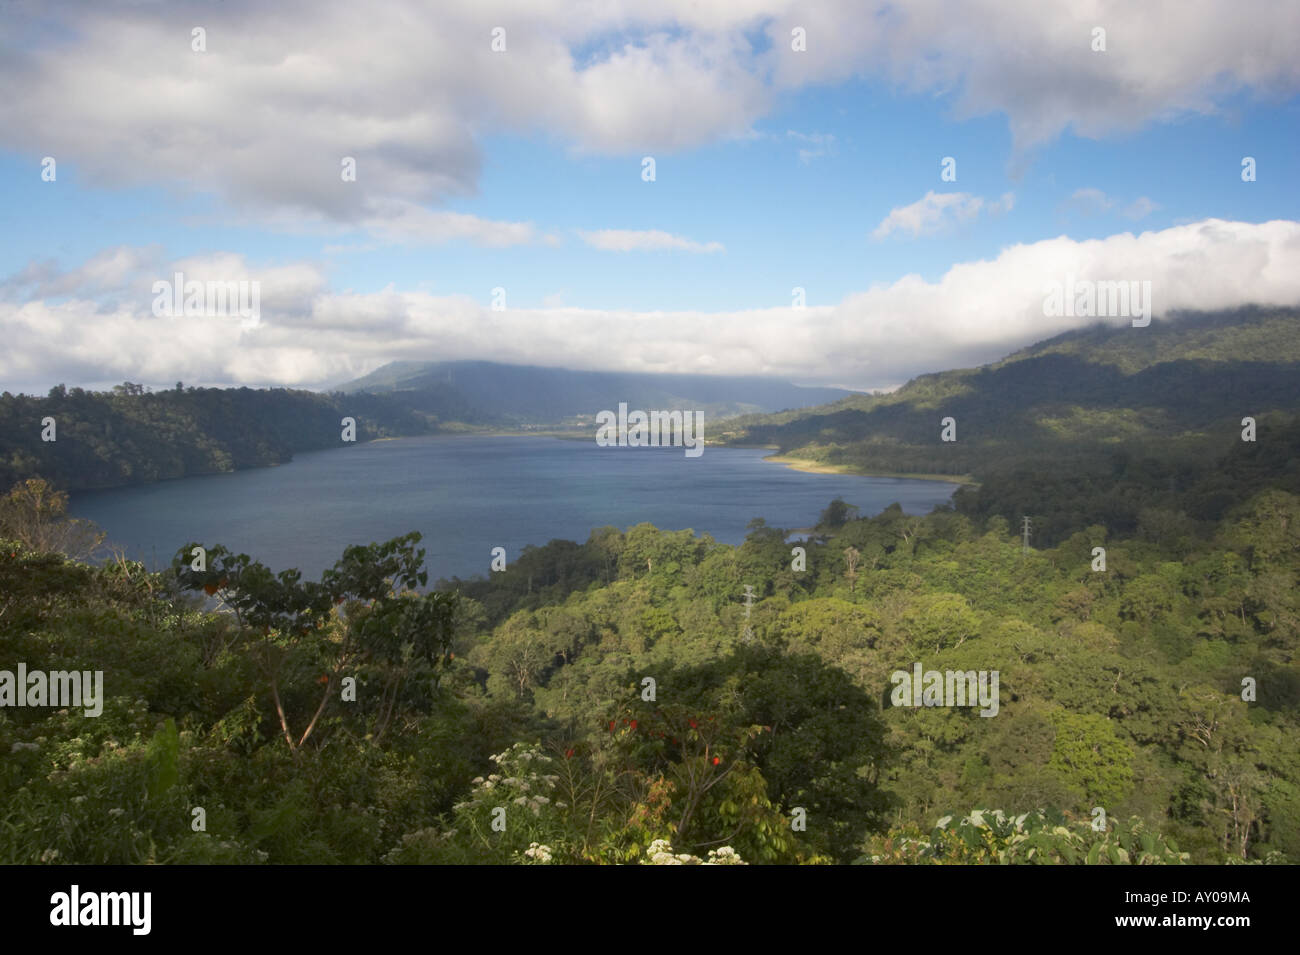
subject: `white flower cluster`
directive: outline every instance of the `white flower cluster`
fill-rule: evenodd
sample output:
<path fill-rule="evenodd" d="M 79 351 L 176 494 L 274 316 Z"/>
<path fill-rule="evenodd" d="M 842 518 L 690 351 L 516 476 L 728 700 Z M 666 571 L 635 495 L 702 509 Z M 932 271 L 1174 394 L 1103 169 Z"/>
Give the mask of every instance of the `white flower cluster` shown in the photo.
<path fill-rule="evenodd" d="M 647 851 L 646 860 L 641 864 L 659 865 L 747 865 L 733 847 L 726 846 L 709 852 L 707 861 L 686 853 L 675 854 L 668 840 L 659 839 L 652 842 Z"/>
<path fill-rule="evenodd" d="M 709 861 L 704 864 L 723 865 L 747 865 L 733 847 L 725 846 L 716 850 L 710 850 L 709 855 Z"/>
<path fill-rule="evenodd" d="M 549 803 L 549 798 L 542 796 L 529 797 L 525 796 L 520 796 L 513 800 L 514 804 L 523 807 L 531 809 L 534 815 L 538 815 L 542 806 Z"/>
<path fill-rule="evenodd" d="M 648 862 L 643 864 L 658 865 L 673 865 L 700 864 L 701 860 L 697 857 L 686 854 L 675 855 L 672 851 L 672 847 L 667 840 L 660 839 L 652 842 L 647 851 Z"/>
<path fill-rule="evenodd" d="M 419 853 L 423 850 L 434 850 L 441 841 L 448 840 L 454 836 L 455 830 L 450 830 L 446 832 L 439 831 L 436 827 L 428 827 L 402 835 L 400 844 L 384 855 L 381 861 L 385 864 L 392 864 L 401 862 L 406 853 Z"/>
<path fill-rule="evenodd" d="M 491 760 L 501 766 L 510 760 L 516 759 L 525 764 L 535 761 L 542 763 L 551 763 L 552 759 L 542 754 L 533 746 L 521 742 L 514 744 L 508 749 L 500 754 L 490 756 Z"/>
<path fill-rule="evenodd" d="M 534 842 L 530 844 L 529 849 L 525 850 L 524 855 L 540 864 L 546 864 L 552 862 L 552 854 L 553 850 L 547 846 Z"/>
<path fill-rule="evenodd" d="M 490 757 L 506 775 L 494 773 L 485 778 L 480 776 L 472 780 L 475 790 L 467 801 L 456 804 L 453 809 L 458 811 L 484 805 L 500 805 L 503 799 L 530 810 L 538 816 L 542 808 L 552 802 L 547 795 L 559 781 L 560 776 L 537 771 L 553 760 L 538 751 L 535 745 L 517 743 L 504 752 Z M 491 792 L 491 799 L 486 797 Z"/>

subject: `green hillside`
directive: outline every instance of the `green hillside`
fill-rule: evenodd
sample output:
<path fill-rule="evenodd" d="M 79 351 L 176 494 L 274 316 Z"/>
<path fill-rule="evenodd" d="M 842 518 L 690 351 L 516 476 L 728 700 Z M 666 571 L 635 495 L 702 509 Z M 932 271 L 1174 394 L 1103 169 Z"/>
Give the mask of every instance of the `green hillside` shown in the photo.
<path fill-rule="evenodd" d="M 344 396 L 283 389 L 256 390 L 180 387 L 152 393 L 128 382 L 105 394 L 56 386 L 44 397 L 4 394 L 0 398 L 0 487 L 38 475 L 67 490 L 107 487 L 286 463 L 296 452 L 342 447 L 343 417 L 355 418 L 357 442 L 385 436 L 427 433 L 437 427 L 428 418 L 385 397 L 366 394 Z M 54 420 L 53 440 L 45 440 L 47 417 Z"/>
<path fill-rule="evenodd" d="M 1074 523 L 1098 523 L 1118 532 L 1132 532 L 1156 481 L 1192 519 L 1217 520 L 1241 488 L 1224 472 L 1220 489 L 1195 502 L 1180 494 L 1188 475 L 1234 446 L 1231 469 L 1246 468 L 1256 456 L 1269 456 L 1272 486 L 1296 489 L 1300 474 L 1292 430 L 1276 415 L 1300 411 L 1300 311 L 1272 309 L 1184 316 L 1142 328 L 1104 326 L 1063 334 L 987 366 L 920 376 L 890 395 L 854 397 L 822 408 L 736 419 L 726 424 L 719 438 L 723 443 L 772 446 L 783 454 L 865 472 L 969 475 L 985 487 L 963 489 L 957 497 L 962 511 L 983 518 L 996 513 L 1011 520 L 1040 509 L 1034 499 L 1065 493 L 1078 502 Z M 999 490 L 1016 471 L 1035 474 L 1038 489 L 1025 499 L 1009 500 Z M 1257 442 L 1240 441 L 1244 417 L 1256 418 Z M 1041 528 L 1050 542 L 1071 531 L 1068 522 Z M 943 418 L 954 418 L 956 441 L 943 441 Z"/>
<path fill-rule="evenodd" d="M 1021 350 L 996 363 L 993 367 L 1050 354 L 1081 356 L 1091 363 L 1112 365 L 1129 375 L 1161 362 L 1179 361 L 1281 363 L 1300 363 L 1300 338 L 1295 323 L 1300 313 L 1295 310 L 1251 308 L 1220 313 L 1188 313 L 1174 316 L 1165 321 L 1155 321 L 1145 329 L 1100 324 L 1092 328 L 1064 334 Z"/>

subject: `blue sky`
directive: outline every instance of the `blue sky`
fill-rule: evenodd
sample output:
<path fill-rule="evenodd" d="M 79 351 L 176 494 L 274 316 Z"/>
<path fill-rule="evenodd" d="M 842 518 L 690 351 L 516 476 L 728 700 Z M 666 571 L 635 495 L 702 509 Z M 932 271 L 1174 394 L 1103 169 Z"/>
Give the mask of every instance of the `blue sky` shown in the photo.
<path fill-rule="evenodd" d="M 746 139 L 656 157 L 656 182 L 642 182 L 640 157 L 578 157 L 562 145 L 514 135 L 483 140 L 484 164 L 477 195 L 448 201 L 446 208 L 491 219 L 530 221 L 561 238 L 561 244 L 491 249 L 460 239 L 435 248 L 371 247 L 364 229 L 326 238 L 217 223 L 219 204 L 209 195 L 175 197 L 165 188 L 103 189 L 83 183 L 75 164 L 59 166 L 58 189 L 41 181 L 31 158 L 7 150 L 0 165 L 0 200 L 10 224 L 0 239 L 0 274 L 17 273 L 33 259 L 51 259 L 69 268 L 108 246 L 161 244 L 176 259 L 232 248 L 262 263 L 316 258 L 338 288 L 375 292 L 390 284 L 486 299 L 492 287 L 504 286 L 511 305 L 542 307 L 552 295 L 569 306 L 635 310 L 760 308 L 789 303 L 791 287 L 806 287 L 809 304 L 834 304 L 852 292 L 911 273 L 936 280 L 952 263 L 994 256 L 1003 246 L 1066 234 L 1079 240 L 1215 217 L 1247 222 L 1300 218 L 1300 97 L 1269 105 L 1242 97 L 1222 115 L 1189 117 L 1100 141 L 1066 135 L 1021 157 L 1013 151 L 1004 115 L 954 121 L 944 99 L 896 94 L 857 82 L 803 92 Z M 914 201 L 929 191 L 1016 196 L 1012 211 L 929 236 L 872 239 L 871 232 L 893 207 Z M 634 255 L 593 250 L 574 233 L 608 228 L 662 231 L 726 247 L 718 254 L 660 251 Z M 1261 171 L 1253 184 L 1240 179 L 1241 157 L 1254 156 Z M 940 182 L 940 162 L 947 155 L 956 159 L 956 183 Z M 1071 199 L 1084 189 L 1101 190 L 1114 206 Z M 1126 210 L 1144 196 L 1158 207 L 1143 216 Z M 834 138 L 821 143 L 797 139 L 791 133 Z"/>
<path fill-rule="evenodd" d="M 793 3 L 730 12 L 669 4 L 651 21 L 613 7 L 606 20 L 575 27 L 560 4 L 541 4 L 523 21 L 516 7 L 458 6 L 460 33 L 435 23 L 442 42 L 483 41 L 441 73 L 434 44 L 370 23 L 393 76 L 351 50 L 344 4 L 298 33 L 272 17 L 255 33 L 256 4 L 208 15 L 209 49 L 189 50 L 189 19 L 145 2 L 130 20 L 91 20 L 66 41 L 36 40 L 15 20 L 0 40 L 11 97 L 0 109 L 0 326 L 15 347 L 0 372 L 17 389 L 141 379 L 316 386 L 404 357 L 496 359 L 554 365 L 767 374 L 852 387 L 894 387 L 915 372 L 980 361 L 1062 329 L 1033 321 L 1034 303 L 994 289 L 1033 284 L 1105 261 L 1164 282 L 1168 307 L 1296 302 L 1277 257 L 1295 254 L 1294 233 L 1262 224 L 1300 219 L 1300 101 L 1295 64 L 1275 38 L 1296 23 L 1293 11 L 1275 10 L 1247 32 L 1222 30 L 1232 6 L 1212 4 L 1173 38 L 1155 21 L 1106 3 L 1110 49 L 1088 50 L 1088 20 L 1061 39 L 1061 16 L 1039 16 L 1045 50 L 1035 59 L 992 38 L 978 57 L 961 47 L 963 31 L 940 3 L 928 33 L 920 5 L 865 20 L 848 4 L 829 22 Z M 182 330 L 149 311 L 149 286 L 180 264 L 217 282 L 249 277 L 263 283 L 263 326 L 238 336 L 227 326 Z M 1211 296 L 1176 272 L 1190 258 L 1230 270 Z M 493 56 L 484 24 L 508 21 L 515 46 Z M 809 22 L 809 53 L 786 51 L 786 24 Z M 337 181 L 339 156 L 357 155 L 357 183 Z M 100 353 L 66 339 L 101 325 Z M 991 330 L 973 335 L 972 287 Z M 507 312 L 486 314 L 493 287 L 506 289 Z M 792 287 L 806 288 L 807 311 L 790 312 Z M 1256 158 L 1257 181 L 1241 181 L 1242 156 Z M 206 356 L 175 353 L 180 339 L 209 348 Z M 42 157 L 57 158 L 57 180 L 41 180 Z M 956 182 L 939 178 L 944 156 L 956 159 Z M 655 157 L 655 182 L 641 180 L 644 155 Z M 148 354 L 103 344 L 124 335 Z"/>

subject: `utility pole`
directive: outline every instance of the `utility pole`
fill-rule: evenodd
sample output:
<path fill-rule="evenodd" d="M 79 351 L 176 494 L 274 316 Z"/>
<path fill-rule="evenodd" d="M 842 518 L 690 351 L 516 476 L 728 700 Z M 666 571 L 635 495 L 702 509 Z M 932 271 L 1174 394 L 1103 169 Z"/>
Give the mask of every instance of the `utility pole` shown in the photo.
<path fill-rule="evenodd" d="M 745 611 L 744 618 L 748 619 L 751 613 L 754 594 L 752 585 L 745 585 Z M 751 627 L 747 623 L 744 629 L 743 642 L 748 643 L 752 642 L 754 635 Z"/>
<path fill-rule="evenodd" d="M 1031 531 L 1031 519 L 1027 516 L 1023 516 L 1023 541 L 1022 556 L 1027 555 L 1029 551 L 1029 539 Z"/>

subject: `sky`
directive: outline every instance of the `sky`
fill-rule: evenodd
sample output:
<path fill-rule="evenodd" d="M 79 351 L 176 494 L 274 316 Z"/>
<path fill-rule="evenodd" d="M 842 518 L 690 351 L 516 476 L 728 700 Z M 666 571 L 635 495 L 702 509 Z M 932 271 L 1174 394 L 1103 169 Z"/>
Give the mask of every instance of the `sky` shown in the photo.
<path fill-rule="evenodd" d="M 103 389 L 115 383 L 331 387 L 397 359 L 476 359 L 584 369 L 775 376 L 806 384 L 889 390 L 920 373 L 979 364 L 1074 327 L 1128 317 L 1048 314 L 1044 290 L 1065 281 L 1149 282 L 1156 319 L 1186 310 L 1300 304 L 1300 4 L 1268 0 L 791 2 L 787 0 L 349 2 L 1 0 L 0 30 L 0 389 L 42 394 L 55 384 Z M 191 283 L 248 283 L 255 320 L 207 296 L 190 315 L 155 283 Z"/>

